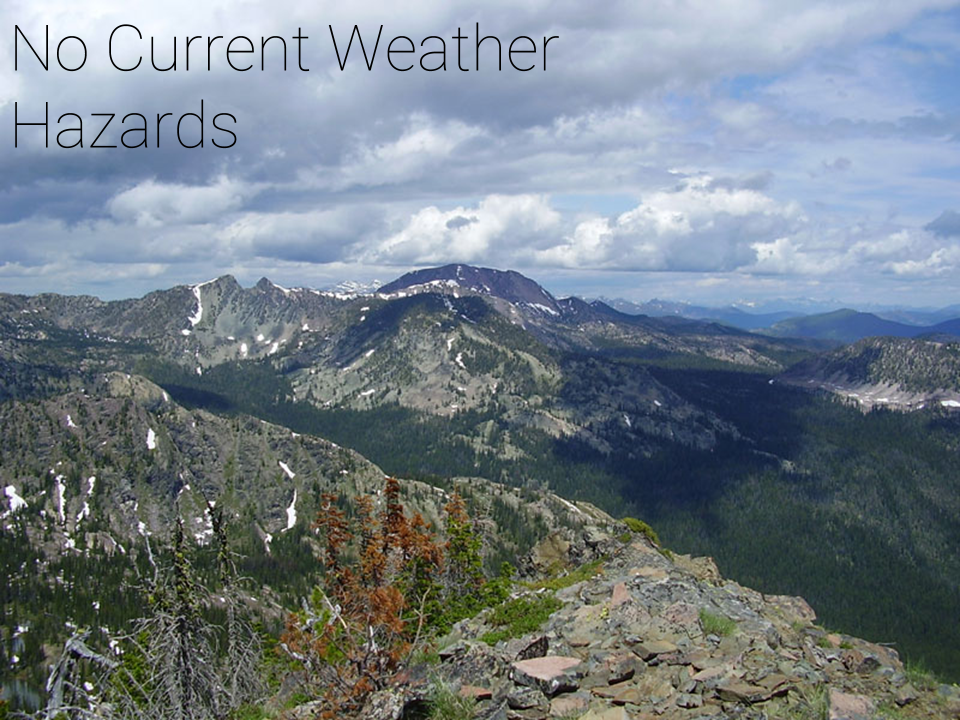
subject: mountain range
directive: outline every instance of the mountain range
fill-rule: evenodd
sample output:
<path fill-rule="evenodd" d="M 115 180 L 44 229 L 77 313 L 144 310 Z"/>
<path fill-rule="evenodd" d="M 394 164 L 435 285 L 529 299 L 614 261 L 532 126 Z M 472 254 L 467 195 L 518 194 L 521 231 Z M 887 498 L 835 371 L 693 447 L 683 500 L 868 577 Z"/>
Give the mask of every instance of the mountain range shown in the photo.
<path fill-rule="evenodd" d="M 935 310 L 896 308 L 881 308 L 868 310 L 837 307 L 841 303 L 827 303 L 835 307 L 821 311 L 819 304 L 786 301 L 760 304 L 754 303 L 744 306 L 709 307 L 674 301 L 654 300 L 638 303 L 620 299 L 600 299 L 623 313 L 656 317 L 678 316 L 693 319 L 713 320 L 748 330 L 757 330 L 776 335 L 811 337 L 851 342 L 876 334 L 890 334 L 909 337 L 926 332 L 936 332 L 929 328 L 960 318 L 960 305 L 954 305 Z M 956 333 L 955 324 L 946 332 Z M 923 329 L 915 332 L 905 325 Z"/>
<path fill-rule="evenodd" d="M 712 307 L 677 301 L 653 299 L 638 303 L 620 298 L 609 299 L 601 297 L 600 301 L 629 315 L 649 315 L 653 317 L 679 316 L 699 320 L 715 320 L 747 330 L 762 330 L 785 320 L 815 316 L 829 317 L 838 312 L 849 313 L 858 312 L 905 325 L 911 325 L 927 327 L 960 317 L 960 305 L 952 305 L 937 309 L 927 309 L 892 307 L 867 307 L 854 311 L 839 302 L 821 303 L 809 300 L 782 300 L 762 302 L 741 303 L 719 307 Z"/>
<path fill-rule="evenodd" d="M 567 517 L 564 502 L 642 517 L 657 526 L 666 544 L 682 552 L 711 553 L 727 573 L 766 592 L 804 594 L 830 623 L 874 639 L 895 642 L 906 657 L 923 659 L 948 677 L 960 677 L 960 630 L 946 620 L 960 604 L 960 561 L 952 550 L 960 537 L 960 489 L 955 472 L 960 414 L 954 404 L 956 343 L 948 338 L 882 339 L 827 352 L 820 341 L 760 335 L 709 320 L 629 315 L 601 301 L 557 298 L 520 273 L 452 265 L 409 273 L 371 293 L 281 287 L 265 279 L 246 289 L 229 276 L 112 303 L 89 297 L 0 295 L 0 482 L 5 488 L 0 556 L 10 582 L 0 594 L 5 627 L 31 626 L 34 634 L 3 634 L 5 676 L 36 684 L 40 678 L 16 667 L 42 667 L 48 642 L 62 632 L 62 619 L 34 617 L 35 596 L 78 622 L 115 627 L 133 612 L 129 594 L 104 610 L 103 596 L 133 578 L 147 537 L 161 538 L 181 516 L 200 550 L 209 536 L 211 502 L 231 513 L 247 572 L 264 588 L 257 601 L 275 612 L 308 590 L 316 547 L 308 527 L 325 490 L 354 495 L 389 474 L 402 476 L 409 502 L 435 522 L 442 490 L 460 482 L 481 510 L 488 536 L 488 569 L 520 555 Z M 872 404 L 834 400 L 868 386 L 909 393 L 911 413 L 863 412 Z M 112 567 L 94 587 L 81 582 L 99 564 Z"/>
<path fill-rule="evenodd" d="M 624 313 L 634 315 L 647 315 L 653 317 L 667 317 L 674 316 L 695 319 L 705 319 L 712 320 L 747 330 L 756 330 L 769 327 L 777 322 L 804 315 L 797 310 L 785 310 L 773 312 L 749 312 L 735 306 L 720 307 L 718 308 L 694 305 L 687 303 L 654 299 L 639 304 L 619 298 L 615 299 L 600 298 L 604 303 Z"/>

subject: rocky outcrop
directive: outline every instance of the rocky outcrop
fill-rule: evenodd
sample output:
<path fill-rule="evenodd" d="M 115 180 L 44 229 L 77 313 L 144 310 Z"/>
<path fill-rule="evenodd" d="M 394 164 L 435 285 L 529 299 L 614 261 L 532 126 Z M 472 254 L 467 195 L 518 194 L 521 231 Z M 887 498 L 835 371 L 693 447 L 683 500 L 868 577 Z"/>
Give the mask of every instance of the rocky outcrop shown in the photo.
<path fill-rule="evenodd" d="M 767 596 L 721 577 L 709 559 L 673 559 L 646 539 L 635 535 L 630 543 L 617 545 L 596 576 L 556 592 L 563 604 L 536 633 L 490 646 L 478 639 L 487 629 L 483 614 L 459 624 L 441 652 L 438 666 L 411 669 L 407 679 L 372 699 L 366 717 L 395 720 L 414 716 L 439 682 L 476 701 L 475 718 L 495 720 L 541 720 L 578 717 L 587 720 L 690 720 L 706 718 L 821 718 L 856 720 L 871 718 L 960 718 L 960 691 L 954 686 L 922 691 L 911 685 L 895 649 L 844 635 L 831 634 L 814 625 L 815 613 L 801 598 Z M 547 554 L 556 554 L 563 544 L 553 535 Z"/>

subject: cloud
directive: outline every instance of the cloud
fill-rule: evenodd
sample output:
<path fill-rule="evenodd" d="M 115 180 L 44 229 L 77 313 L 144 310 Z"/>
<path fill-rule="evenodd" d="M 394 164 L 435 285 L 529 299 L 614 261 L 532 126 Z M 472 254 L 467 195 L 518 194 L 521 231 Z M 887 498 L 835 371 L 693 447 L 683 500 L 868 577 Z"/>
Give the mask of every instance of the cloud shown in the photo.
<path fill-rule="evenodd" d="M 382 227 L 381 213 L 377 208 L 348 207 L 317 211 L 272 213 L 256 212 L 246 213 L 214 233 L 213 240 L 240 259 L 252 257 L 297 262 L 327 263 L 343 260 L 350 247 Z"/>
<path fill-rule="evenodd" d="M 938 237 L 960 237 L 960 212 L 949 210 L 945 210 L 934 220 L 923 227 Z"/>
<path fill-rule="evenodd" d="M 756 180 L 740 183 L 731 179 L 714 179 L 708 175 L 683 179 L 673 188 L 652 193 L 633 209 L 612 219 L 592 218 L 579 223 L 565 242 L 536 252 L 539 263 L 570 267 L 602 267 L 621 270 L 718 271 L 735 269 L 749 264 L 755 259 L 753 244 L 786 232 L 795 232 L 806 220 L 796 203 L 779 203 L 769 196 L 748 187 Z"/>
<path fill-rule="evenodd" d="M 440 170 L 462 144 L 483 134 L 481 129 L 455 121 L 436 123 L 422 113 L 410 118 L 401 136 L 394 140 L 373 145 L 362 145 L 350 153 L 335 176 L 335 187 L 349 187 L 355 185 L 373 186 L 398 183 L 418 178 L 432 170 Z"/>
<path fill-rule="evenodd" d="M 828 162 L 827 160 L 822 161 L 821 166 L 824 172 L 844 172 L 850 169 L 852 165 L 852 161 L 846 157 L 838 157 L 833 160 Z"/>
<path fill-rule="evenodd" d="M 478 218 L 475 216 L 469 217 L 465 217 L 461 215 L 458 215 L 447 220 L 446 225 L 447 229 L 452 230 L 458 230 L 474 223 L 478 222 Z"/>
<path fill-rule="evenodd" d="M 257 186 L 233 180 L 225 176 L 219 176 L 212 184 L 201 186 L 191 186 L 174 183 L 163 183 L 152 180 L 147 180 L 117 194 L 107 202 L 107 209 L 111 216 L 121 221 L 133 222 L 139 227 L 160 227 L 170 224 L 199 224 L 214 221 L 226 213 L 239 209 L 245 201 L 258 193 Z"/>
<path fill-rule="evenodd" d="M 711 279 L 833 276 L 871 293 L 884 278 L 933 278 L 925 292 L 943 292 L 952 259 L 955 218 L 948 213 L 925 225 L 957 197 L 960 123 L 955 96 L 957 2 L 953 0 L 913 0 L 883 4 L 851 0 L 787 0 L 771 3 L 612 0 L 599 9 L 572 2 L 490 0 L 481 7 L 458 0 L 430 0 L 414 5 L 289 2 L 281 13 L 267 0 L 170 0 L 160 5 L 111 0 L 10 0 L 0 6 L 0 19 L 37 39 L 49 23 L 53 47 L 67 33 L 85 38 L 91 55 L 78 73 L 45 72 L 32 61 L 0 67 L 0 126 L 12 127 L 14 101 L 32 117 L 49 101 L 52 118 L 64 113 L 166 113 L 197 112 L 202 97 L 207 115 L 228 111 L 237 117 L 238 145 L 228 150 L 179 148 L 168 127 L 161 150 L 46 150 L 37 131 L 17 148 L 0 142 L 0 262 L 9 285 L 27 288 L 83 287 L 83 268 L 109 263 L 112 273 L 89 273 L 91 289 L 116 294 L 196 273 L 301 273 L 306 278 L 452 260 L 511 266 L 569 277 L 581 272 L 690 273 Z M 452 54 L 457 27 L 467 34 L 464 72 L 450 54 L 447 73 L 397 72 L 380 67 L 338 69 L 326 25 L 342 35 L 356 23 L 366 35 L 383 23 L 385 37 L 443 35 Z M 269 54 L 266 71 L 232 72 L 217 55 L 210 73 L 194 54 L 189 73 L 182 67 L 185 27 L 191 35 L 287 36 L 288 72 Z M 501 38 L 554 36 L 546 72 L 497 72 L 488 42 L 479 73 L 473 67 L 475 25 Z M 109 30 L 120 23 L 136 23 L 145 39 L 122 52 L 145 51 L 144 67 L 128 74 L 110 68 L 105 50 Z M 182 69 L 162 74 L 149 68 L 150 37 L 166 59 L 177 36 Z M 300 73 L 291 37 L 299 27 L 309 36 Z M 0 34 L 0 54 L 13 55 L 13 37 Z"/>
<path fill-rule="evenodd" d="M 489 262 L 496 257 L 506 261 L 513 257 L 516 249 L 538 243 L 560 230 L 561 215 L 551 207 L 546 197 L 527 195 L 510 196 L 492 195 L 485 198 L 472 208 L 459 207 L 444 211 L 435 206 L 426 207 L 414 213 L 400 230 L 364 249 L 359 258 L 365 262 L 407 264 L 438 264 L 450 262 Z"/>
<path fill-rule="evenodd" d="M 911 277 L 923 277 L 950 276 L 955 277 L 960 270 L 960 246 L 937 248 L 927 256 L 916 259 L 910 259 L 889 263 L 888 269 L 898 276 Z"/>

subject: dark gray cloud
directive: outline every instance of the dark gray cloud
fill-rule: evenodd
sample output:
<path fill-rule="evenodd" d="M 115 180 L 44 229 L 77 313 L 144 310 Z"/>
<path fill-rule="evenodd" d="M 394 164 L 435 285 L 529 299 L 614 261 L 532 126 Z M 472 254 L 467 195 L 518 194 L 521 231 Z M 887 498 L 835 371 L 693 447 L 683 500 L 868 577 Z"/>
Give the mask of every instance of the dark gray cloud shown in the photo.
<path fill-rule="evenodd" d="M 952 210 L 945 210 L 934 220 L 924 226 L 928 231 L 939 237 L 951 238 L 960 237 L 960 212 Z"/>
<path fill-rule="evenodd" d="M 448 220 L 445 224 L 446 228 L 452 230 L 456 230 L 478 222 L 478 217 L 465 217 L 459 215 Z"/>

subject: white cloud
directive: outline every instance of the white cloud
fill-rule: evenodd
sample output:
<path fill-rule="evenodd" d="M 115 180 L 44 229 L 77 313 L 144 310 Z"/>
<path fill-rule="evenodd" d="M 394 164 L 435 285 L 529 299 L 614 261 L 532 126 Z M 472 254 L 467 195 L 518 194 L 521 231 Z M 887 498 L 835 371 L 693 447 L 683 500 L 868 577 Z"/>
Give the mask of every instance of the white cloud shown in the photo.
<path fill-rule="evenodd" d="M 259 192 L 256 186 L 233 180 L 221 175 L 212 185 L 192 186 L 147 180 L 114 196 L 107 204 L 107 209 L 114 218 L 123 221 L 132 222 L 141 227 L 159 227 L 169 224 L 192 224 L 205 223 L 217 219 L 225 213 L 239 209 L 244 201 Z"/>
<path fill-rule="evenodd" d="M 407 264 L 427 264 L 457 261 L 469 262 L 480 261 L 497 256 L 508 256 L 524 245 L 559 229 L 561 217 L 544 196 L 523 195 L 515 196 L 492 195 L 485 198 L 475 207 L 457 207 L 446 212 L 434 206 L 424 208 L 413 214 L 403 228 L 382 241 L 364 250 L 360 258 L 367 262 L 389 262 Z"/>
<path fill-rule="evenodd" d="M 780 203 L 758 191 L 746 188 L 731 187 L 708 176 L 680 179 L 676 187 L 651 193 L 635 208 L 612 219 L 592 218 L 582 221 L 563 243 L 538 251 L 535 256 L 540 263 L 563 266 L 645 270 L 732 270 L 749 264 L 753 259 L 752 245 L 788 230 L 800 227 L 807 221 L 796 203 Z"/>
<path fill-rule="evenodd" d="M 371 145 L 362 144 L 351 152 L 333 176 L 333 187 L 346 188 L 356 185 L 373 186 L 394 184 L 420 178 L 429 171 L 443 171 L 445 164 L 462 144 L 483 134 L 480 128 L 457 121 L 438 123 L 421 113 L 410 118 L 398 139 Z"/>

